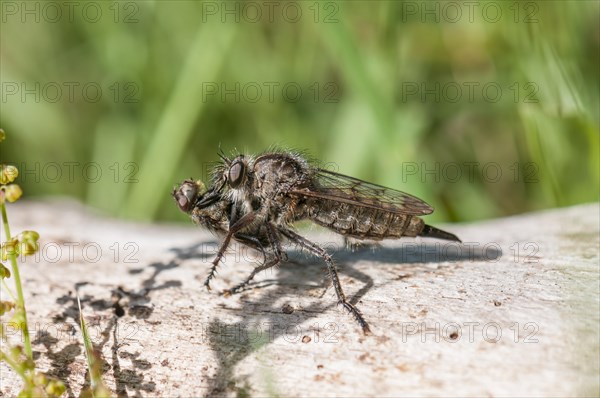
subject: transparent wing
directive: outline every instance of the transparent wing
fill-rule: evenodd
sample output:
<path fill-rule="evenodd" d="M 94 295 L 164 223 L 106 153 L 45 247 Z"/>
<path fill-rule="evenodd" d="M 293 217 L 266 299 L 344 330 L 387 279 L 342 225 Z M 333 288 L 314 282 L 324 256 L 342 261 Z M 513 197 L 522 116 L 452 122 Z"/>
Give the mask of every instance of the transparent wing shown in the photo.
<path fill-rule="evenodd" d="M 355 206 L 372 208 L 398 214 L 425 215 L 433 212 L 433 208 L 423 201 L 409 194 L 396 190 L 323 169 L 315 169 L 313 183 L 308 187 L 292 191 L 291 193 L 297 195 L 316 198 L 350 204 Z"/>

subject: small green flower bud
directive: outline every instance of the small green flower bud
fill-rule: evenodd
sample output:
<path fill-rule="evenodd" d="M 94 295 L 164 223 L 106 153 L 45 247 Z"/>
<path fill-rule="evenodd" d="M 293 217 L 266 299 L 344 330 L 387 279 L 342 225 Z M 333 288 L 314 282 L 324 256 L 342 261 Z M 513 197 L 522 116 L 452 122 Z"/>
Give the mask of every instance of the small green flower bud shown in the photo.
<path fill-rule="evenodd" d="M 34 254 L 39 250 L 39 246 L 36 242 L 30 241 L 19 242 L 19 253 L 26 256 Z"/>
<path fill-rule="evenodd" d="M 17 309 L 10 320 L 9 323 L 17 329 L 22 330 L 22 328 L 26 326 L 25 321 L 25 317 L 24 313 L 22 309 Z"/>
<path fill-rule="evenodd" d="M 31 240 L 35 242 L 37 242 L 39 238 L 39 234 L 35 231 L 25 230 L 26 231 L 22 231 L 19 235 L 19 240 L 23 241 L 27 240 Z"/>
<path fill-rule="evenodd" d="M 29 397 L 33 397 L 37 398 L 40 397 L 45 397 L 46 395 L 44 390 L 43 387 L 37 386 L 35 387 L 34 387 L 25 395 L 23 395 Z"/>
<path fill-rule="evenodd" d="M 22 196 L 23 192 L 19 185 L 15 184 L 9 184 L 4 187 L 6 200 L 11 203 L 16 201 L 17 200 Z"/>
<path fill-rule="evenodd" d="M 37 252 L 39 248 L 37 242 L 39 239 L 39 234 L 35 231 L 26 230 L 17 235 L 19 242 L 18 252 L 23 255 L 29 255 L 33 254 Z"/>
<path fill-rule="evenodd" d="M 20 357 L 23 352 L 23 347 L 19 345 L 15 345 L 17 346 L 11 346 L 9 350 L 9 355 L 11 359 L 18 362 L 20 359 Z"/>
<path fill-rule="evenodd" d="M 40 372 L 36 372 L 33 378 L 33 381 L 34 385 L 39 386 L 43 386 L 45 387 L 48 382 L 46 375 Z"/>
<path fill-rule="evenodd" d="M 15 303 L 8 301 L 0 301 L 0 315 L 2 315 L 7 312 L 15 308 Z"/>
<path fill-rule="evenodd" d="M 20 398 L 26 398 L 44 396 L 40 394 L 39 390 L 35 389 L 35 387 L 33 387 L 26 385 L 19 393 L 17 397 Z M 39 395 L 34 395 L 34 394 L 38 394 Z"/>
<path fill-rule="evenodd" d="M 3 164 L 0 167 L 0 184 L 7 184 L 14 181 L 17 177 L 19 173 L 18 174 L 18 170 L 15 166 Z"/>
<path fill-rule="evenodd" d="M 28 358 L 22 362 L 22 364 L 23 368 L 29 370 L 34 370 L 35 368 L 35 363 L 32 359 Z"/>
<path fill-rule="evenodd" d="M 0 279 L 9 278 L 10 278 L 11 274 L 10 271 L 4 264 L 0 263 Z"/>
<path fill-rule="evenodd" d="M 56 397 L 60 397 L 66 391 L 66 387 L 62 381 L 52 379 L 48 384 L 46 388 L 46 392 L 49 396 Z"/>
<path fill-rule="evenodd" d="M 0 257 L 4 262 L 8 259 L 10 255 L 18 255 L 18 240 L 14 238 L 9 241 L 2 243 L 2 245 L 0 249 Z"/>
<path fill-rule="evenodd" d="M 112 397 L 111 391 L 106 388 L 106 387 L 102 385 L 98 385 L 94 390 L 94 397 L 97 398 L 108 398 Z"/>

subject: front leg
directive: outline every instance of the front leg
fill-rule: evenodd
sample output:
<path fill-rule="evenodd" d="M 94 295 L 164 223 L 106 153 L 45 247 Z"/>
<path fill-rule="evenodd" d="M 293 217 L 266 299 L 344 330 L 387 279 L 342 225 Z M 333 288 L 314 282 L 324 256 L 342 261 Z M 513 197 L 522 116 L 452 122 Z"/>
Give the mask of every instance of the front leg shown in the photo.
<path fill-rule="evenodd" d="M 275 227 L 270 223 L 266 223 L 265 225 L 267 232 L 267 236 L 269 240 L 270 247 L 274 256 L 274 258 L 267 262 L 265 252 L 265 261 L 262 265 L 255 267 L 249 276 L 244 281 L 230 289 L 225 290 L 223 293 L 224 296 L 229 296 L 238 292 L 244 288 L 255 276 L 259 272 L 270 268 L 277 265 L 283 261 L 287 261 L 287 256 L 285 252 L 283 252 L 279 235 Z"/>
<path fill-rule="evenodd" d="M 213 260 L 211 269 L 207 278 L 204 284 L 210 292 L 210 283 L 211 279 L 215 276 L 217 267 L 223 256 L 234 234 L 250 224 L 255 220 L 255 213 L 248 213 L 236 221 L 229 229 L 220 247 L 214 260 Z"/>

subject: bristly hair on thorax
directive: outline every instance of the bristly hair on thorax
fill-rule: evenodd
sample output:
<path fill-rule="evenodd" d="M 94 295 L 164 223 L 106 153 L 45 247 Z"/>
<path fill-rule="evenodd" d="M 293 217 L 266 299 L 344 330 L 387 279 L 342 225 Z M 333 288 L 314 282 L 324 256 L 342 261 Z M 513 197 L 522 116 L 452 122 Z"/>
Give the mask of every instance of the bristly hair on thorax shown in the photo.
<path fill-rule="evenodd" d="M 248 164 L 252 164 L 258 158 L 266 154 L 277 154 L 288 155 L 300 162 L 315 167 L 319 167 L 319 162 L 305 150 L 291 149 L 287 149 L 280 145 L 274 144 L 257 155 L 247 155 L 243 152 L 239 152 L 236 148 L 230 151 L 230 155 L 227 155 L 220 146 L 217 154 L 221 160 L 214 163 L 215 165 L 212 169 L 209 178 L 212 186 L 222 184 L 223 177 L 234 159 L 239 156 L 243 156 L 247 163 Z"/>

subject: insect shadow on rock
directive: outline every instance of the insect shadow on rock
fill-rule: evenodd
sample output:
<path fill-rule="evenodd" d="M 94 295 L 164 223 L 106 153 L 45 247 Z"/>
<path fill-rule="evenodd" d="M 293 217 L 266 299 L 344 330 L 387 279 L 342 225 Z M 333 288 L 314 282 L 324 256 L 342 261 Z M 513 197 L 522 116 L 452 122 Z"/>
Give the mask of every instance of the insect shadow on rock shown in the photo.
<path fill-rule="evenodd" d="M 263 256 L 263 262 L 241 283 L 223 292 L 228 295 L 241 291 L 260 271 L 273 267 L 288 258 L 282 248 L 282 242 L 286 240 L 324 260 L 339 303 L 353 315 L 365 334 L 370 334 L 370 329 L 359 310 L 347 300 L 339 280 L 338 273 L 331 256 L 320 245 L 305 238 L 292 229 L 292 224 L 299 221 L 308 220 L 353 240 L 376 241 L 420 236 L 460 242 L 459 238 L 452 234 L 428 225 L 419 217 L 433 212 L 433 208 L 423 201 L 409 194 L 320 168 L 298 152 L 275 150 L 256 156 L 238 155 L 231 159 L 220 153 L 222 162 L 214 167 L 210 187 L 206 187 L 201 181 L 185 180 L 172 194 L 180 210 L 188 214 L 195 223 L 203 226 L 224 237 L 204 285 L 210 290 L 210 283 L 223 256 L 232 239 L 259 251 Z"/>

